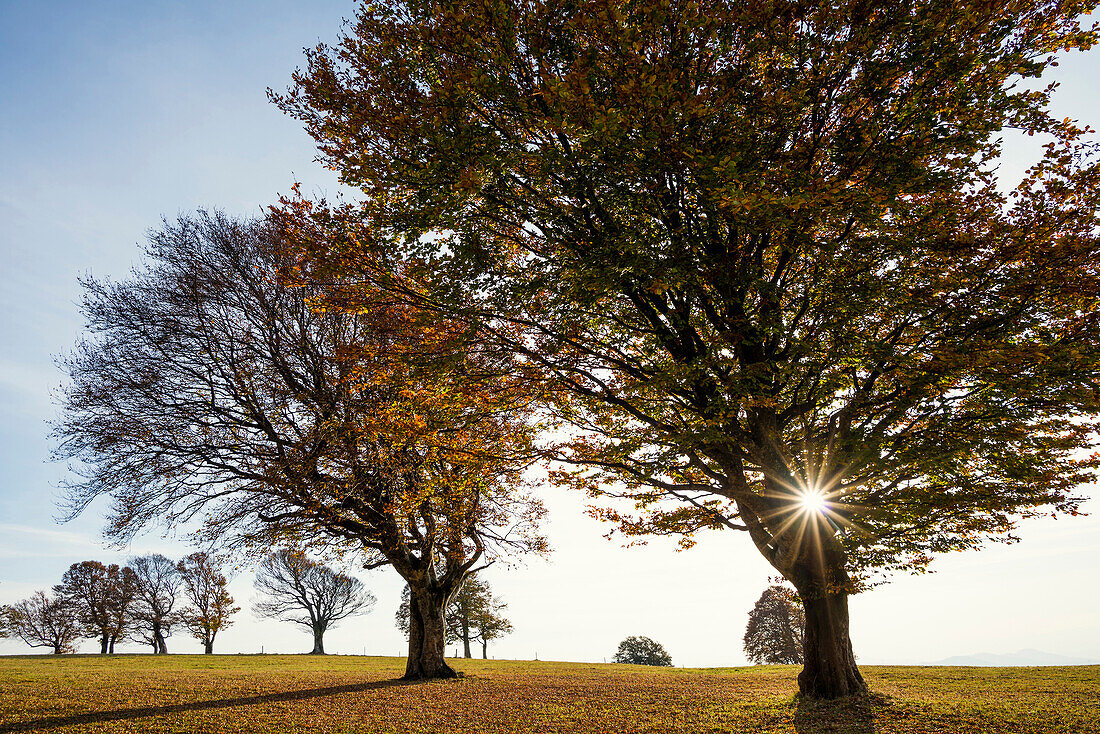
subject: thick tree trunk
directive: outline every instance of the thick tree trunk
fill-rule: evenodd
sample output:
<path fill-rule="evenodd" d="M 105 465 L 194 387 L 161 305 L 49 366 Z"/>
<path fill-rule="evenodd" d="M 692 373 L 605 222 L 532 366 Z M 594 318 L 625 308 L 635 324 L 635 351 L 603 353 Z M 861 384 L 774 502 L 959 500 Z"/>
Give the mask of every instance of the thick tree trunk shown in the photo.
<path fill-rule="evenodd" d="M 487 659 L 487 641 L 483 640 L 482 641 L 482 657 L 483 659 Z"/>
<path fill-rule="evenodd" d="M 404 679 L 415 680 L 456 677 L 456 673 L 445 661 L 445 634 L 444 611 L 445 599 L 441 593 L 426 589 L 411 589 L 410 604 L 409 652 Z"/>
<path fill-rule="evenodd" d="M 109 643 L 109 654 L 115 654 L 115 647 L 117 636 L 111 636 Z"/>
<path fill-rule="evenodd" d="M 109 646 L 109 636 L 107 633 L 103 633 L 100 639 L 101 648 L 100 650 L 100 654 L 107 654 Z"/>
<path fill-rule="evenodd" d="M 857 667 L 849 635 L 848 597 L 847 593 L 834 593 L 803 598 L 806 620 L 806 626 L 803 644 L 803 668 L 798 677 L 800 692 L 806 697 L 832 699 L 865 692 L 867 687 Z"/>
<path fill-rule="evenodd" d="M 314 643 L 313 648 L 310 654 L 319 655 L 324 655 L 325 653 L 323 643 L 323 638 L 324 630 L 319 626 L 314 626 L 313 631 Z"/>
<path fill-rule="evenodd" d="M 56 644 L 54 645 L 53 646 L 53 652 L 52 654 L 58 655 L 62 654 L 62 650 L 61 645 L 57 644 Z"/>
<path fill-rule="evenodd" d="M 807 698 L 833 699 L 866 692 L 867 687 L 857 667 L 849 635 L 848 597 L 853 584 L 846 570 L 846 555 L 836 538 L 823 532 L 819 543 L 810 543 L 788 577 L 796 588 L 802 600 L 805 613 L 805 628 L 803 638 L 803 668 L 798 677 L 800 693 Z"/>
<path fill-rule="evenodd" d="M 204 640 L 204 654 L 213 654 L 213 639 Z"/>
<path fill-rule="evenodd" d="M 167 654 L 166 644 L 162 629 L 159 624 L 154 624 L 153 631 L 153 642 L 154 654 Z"/>
<path fill-rule="evenodd" d="M 464 617 L 462 621 L 462 636 L 464 653 L 464 657 L 468 659 L 472 658 L 470 639 L 469 619 Z"/>

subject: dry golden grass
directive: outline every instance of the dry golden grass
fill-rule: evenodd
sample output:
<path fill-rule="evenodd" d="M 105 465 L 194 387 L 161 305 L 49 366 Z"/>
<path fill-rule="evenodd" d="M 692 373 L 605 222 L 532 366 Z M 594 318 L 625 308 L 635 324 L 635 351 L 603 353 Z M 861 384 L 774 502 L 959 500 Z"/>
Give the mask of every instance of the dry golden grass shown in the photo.
<path fill-rule="evenodd" d="M 794 668 L 782 666 L 701 670 L 545 662 L 458 660 L 454 665 L 465 674 L 460 680 L 405 685 L 395 680 L 403 671 L 402 659 L 374 657 L 242 656 L 136 656 L 0 657 L 0 732 L 51 730 L 61 732 L 434 732 L 852 732 L 1029 732 L 1100 732 L 1100 666 L 1026 669 L 871 667 L 863 668 L 873 692 L 869 697 L 827 704 L 798 703 Z"/>

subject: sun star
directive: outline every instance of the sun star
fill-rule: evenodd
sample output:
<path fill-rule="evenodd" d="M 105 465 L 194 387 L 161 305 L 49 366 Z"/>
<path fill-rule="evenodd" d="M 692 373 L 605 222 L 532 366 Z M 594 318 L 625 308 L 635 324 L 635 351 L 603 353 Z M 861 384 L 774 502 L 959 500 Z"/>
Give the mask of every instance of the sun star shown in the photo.
<path fill-rule="evenodd" d="M 811 489 L 802 493 L 799 498 L 799 502 L 804 512 L 823 513 L 826 507 L 826 499 L 823 493 L 818 490 Z"/>

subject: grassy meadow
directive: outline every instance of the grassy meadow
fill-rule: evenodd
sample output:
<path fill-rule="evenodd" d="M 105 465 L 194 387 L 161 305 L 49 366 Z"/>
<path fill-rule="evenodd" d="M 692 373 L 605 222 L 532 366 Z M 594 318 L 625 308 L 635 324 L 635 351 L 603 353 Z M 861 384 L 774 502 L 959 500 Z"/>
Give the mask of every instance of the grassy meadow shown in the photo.
<path fill-rule="evenodd" d="M 665 669 L 618 665 L 515 661 L 456 660 L 453 665 L 464 674 L 456 680 L 408 684 L 395 680 L 403 671 L 403 659 L 380 657 L 129 655 L 0 657 L 0 732 L 39 731 L 78 732 L 495 732 L 905 732 L 1100 732 L 1100 666 L 1049 668 L 959 668 L 863 667 L 872 695 L 838 703 L 805 704 L 796 700 L 796 667 L 782 666 L 718 669 Z"/>

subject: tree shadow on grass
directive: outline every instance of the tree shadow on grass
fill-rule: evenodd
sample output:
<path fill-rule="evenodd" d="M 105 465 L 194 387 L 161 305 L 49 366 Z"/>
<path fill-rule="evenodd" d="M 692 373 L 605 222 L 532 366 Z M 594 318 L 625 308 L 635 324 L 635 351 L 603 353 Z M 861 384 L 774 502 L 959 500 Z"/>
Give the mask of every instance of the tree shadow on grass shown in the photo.
<path fill-rule="evenodd" d="M 876 717 L 875 708 L 882 709 L 890 705 L 890 698 L 879 694 L 865 694 L 827 701 L 804 699 L 798 699 L 794 721 L 795 730 L 800 734 L 874 734 Z"/>
<path fill-rule="evenodd" d="M 416 685 L 423 682 L 400 679 L 394 679 L 311 689 L 280 692 L 224 699 L 113 710 L 66 716 L 49 717 L 32 720 L 0 724 L 0 733 L 35 731 L 67 726 L 151 717 L 174 713 L 220 709 L 241 706 L 308 699 L 346 693 L 360 692 L 400 686 Z"/>

